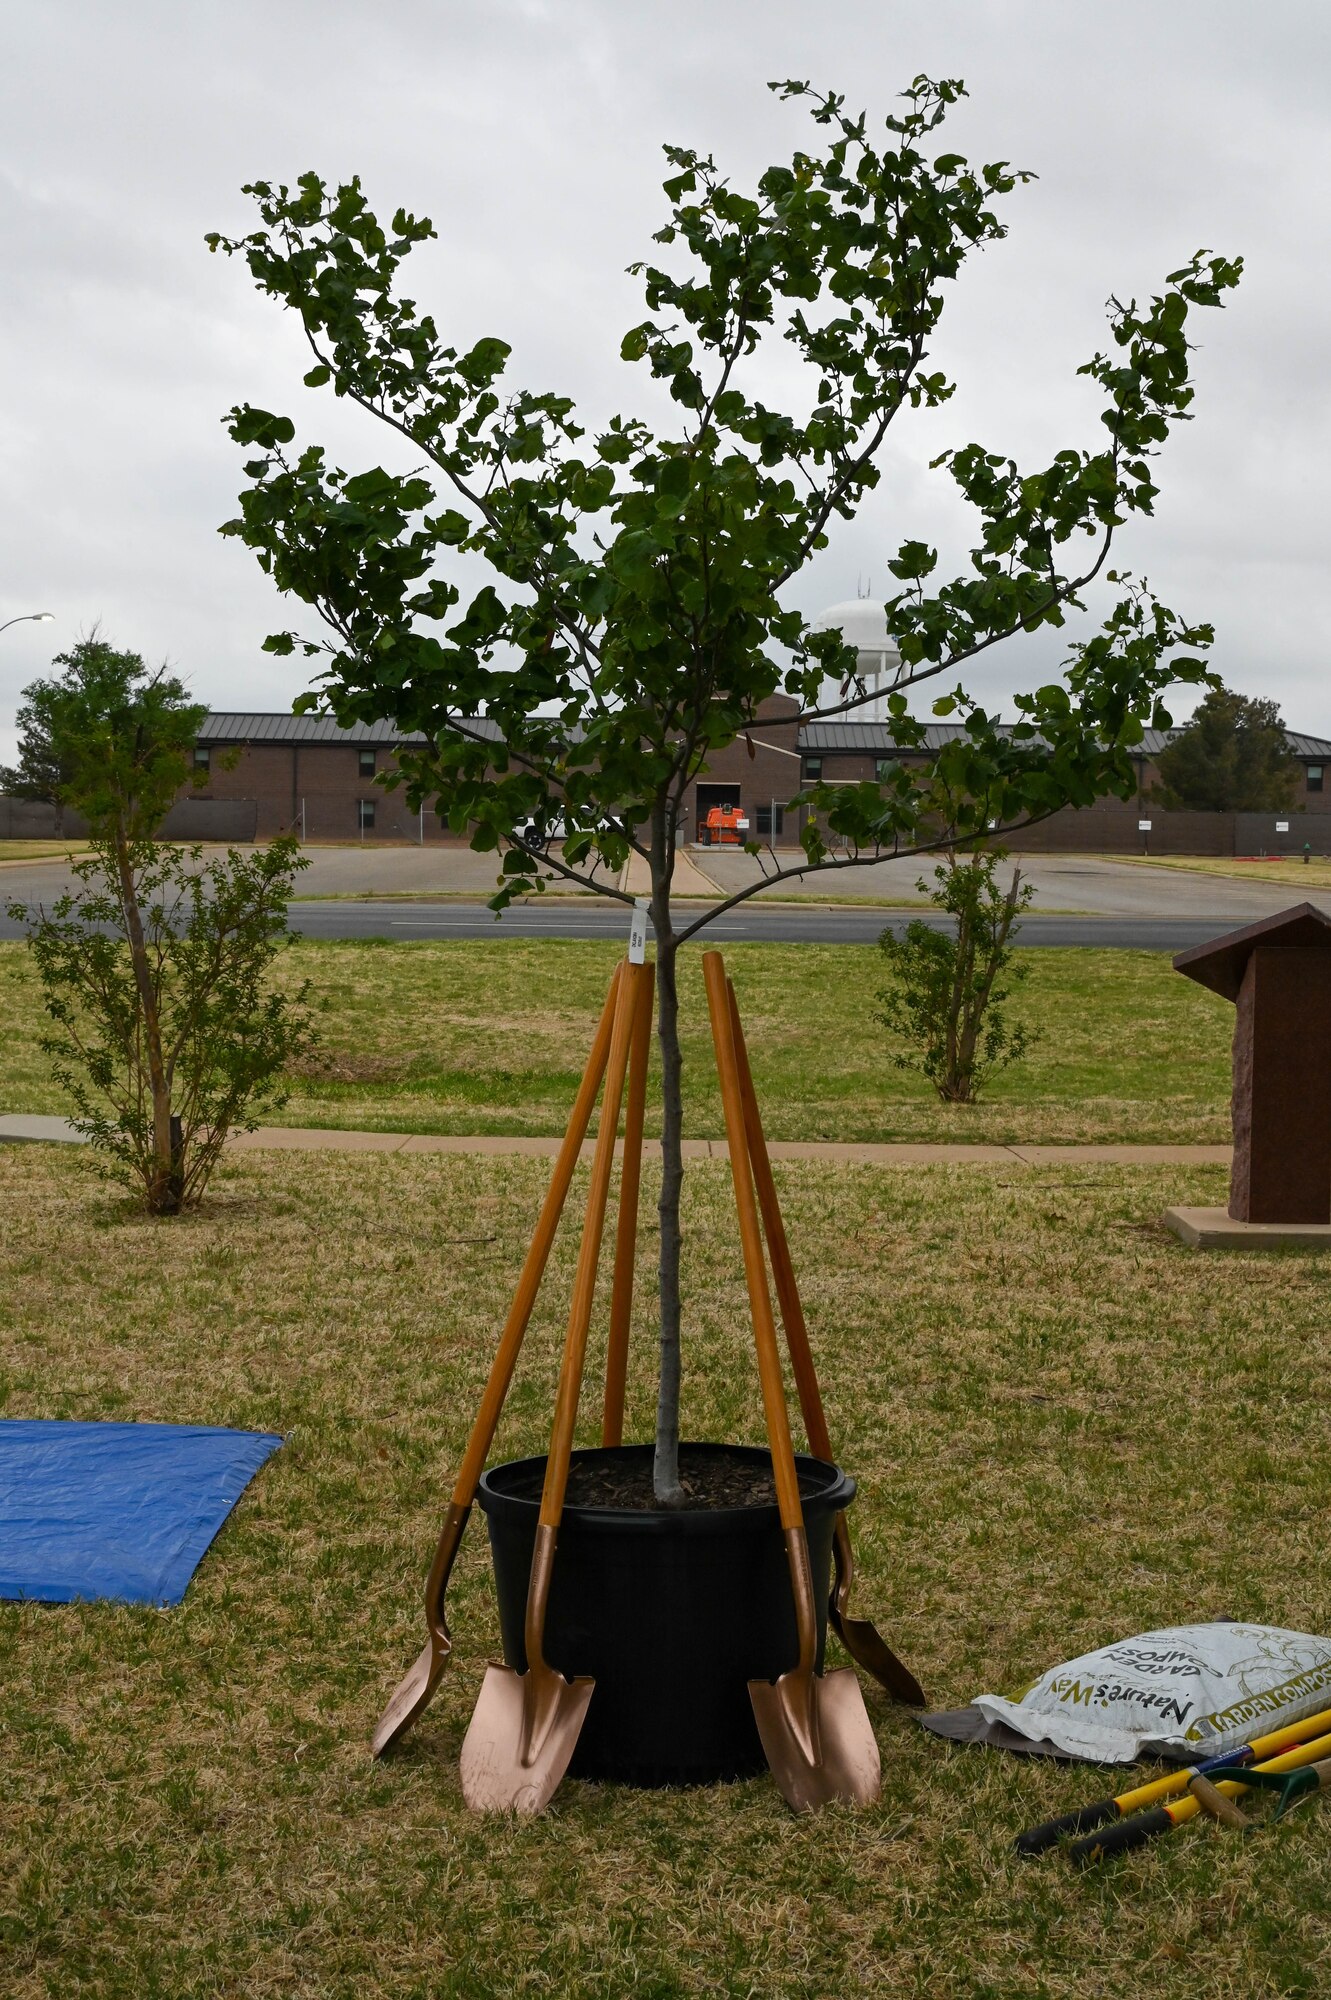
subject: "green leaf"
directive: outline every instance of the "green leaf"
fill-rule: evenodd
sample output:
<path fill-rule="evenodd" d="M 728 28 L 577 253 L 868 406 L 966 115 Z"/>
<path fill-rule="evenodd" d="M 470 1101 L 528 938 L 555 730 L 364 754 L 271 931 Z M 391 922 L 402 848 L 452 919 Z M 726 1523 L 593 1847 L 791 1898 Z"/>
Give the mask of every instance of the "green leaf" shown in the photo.
<path fill-rule="evenodd" d="M 242 445 L 256 443 L 270 449 L 292 441 L 295 434 L 294 425 L 290 420 L 248 405 L 231 412 L 228 428 L 233 440 Z"/>

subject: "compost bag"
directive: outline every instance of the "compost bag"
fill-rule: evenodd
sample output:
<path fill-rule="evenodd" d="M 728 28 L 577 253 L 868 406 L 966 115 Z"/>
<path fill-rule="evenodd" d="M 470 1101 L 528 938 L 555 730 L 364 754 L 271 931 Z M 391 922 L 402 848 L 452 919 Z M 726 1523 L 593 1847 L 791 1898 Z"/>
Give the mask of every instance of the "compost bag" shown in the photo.
<path fill-rule="evenodd" d="M 1131 1762 L 1152 1755 L 1188 1762 L 1214 1757 L 1328 1706 L 1331 1683 L 1331 1638 L 1248 1623 L 1219 1622 L 1166 1628 L 1129 1637 L 1050 1668 L 1017 1697 L 979 1694 L 968 1709 L 921 1717 L 924 1726 L 939 1735 L 1026 1752 L 1107 1764 Z"/>

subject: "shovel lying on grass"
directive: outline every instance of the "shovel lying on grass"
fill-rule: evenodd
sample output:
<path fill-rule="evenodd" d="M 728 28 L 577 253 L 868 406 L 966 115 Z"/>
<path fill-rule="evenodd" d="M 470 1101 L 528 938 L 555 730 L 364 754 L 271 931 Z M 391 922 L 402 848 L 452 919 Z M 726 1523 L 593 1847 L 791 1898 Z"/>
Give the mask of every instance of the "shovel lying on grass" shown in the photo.
<path fill-rule="evenodd" d="M 621 965 L 615 971 L 573 1110 L 509 1312 L 438 1541 L 424 1596 L 428 1641 L 384 1710 L 372 1739 L 372 1755 L 380 1757 L 419 1717 L 436 1691 L 453 1648 L 444 1613 L 446 1589 L 512 1377 L 607 1064 L 618 997 L 627 967 Z"/>
<path fill-rule="evenodd" d="M 810 1450 L 818 1457 L 831 1462 L 834 1456 L 764 1134 L 733 984 L 726 980 L 730 1019 L 744 1118 L 748 1155 L 754 1176 L 776 1291 Z M 850 1656 L 876 1678 L 890 1695 L 910 1705 L 923 1705 L 926 1697 L 914 1675 L 897 1657 L 870 1620 L 851 1617 L 848 1606 L 855 1573 L 849 1531 L 843 1510 L 834 1523 L 835 1584 L 829 1608 L 830 1622 Z"/>
<path fill-rule="evenodd" d="M 544 1625 L 572 1449 L 624 1081 L 643 967 L 627 964 L 621 972 L 605 1088 L 532 1559 L 525 1618 L 526 1673 L 495 1662 L 488 1667 L 460 1755 L 463 1796 L 472 1810 L 535 1814 L 542 1810 L 566 1773 L 595 1686 L 590 1676 L 568 1681 L 544 1660 Z"/>
<path fill-rule="evenodd" d="M 811 1568 L 748 1150 L 728 988 L 721 954 L 707 951 L 702 960 L 724 1106 L 730 1158 L 779 1511 L 786 1542 L 799 1646 L 797 1664 L 774 1682 L 750 1681 L 749 1692 L 760 1737 L 777 1785 L 794 1811 L 809 1810 L 837 1800 L 866 1804 L 879 1797 L 881 1777 L 878 1747 L 854 1670 L 848 1667 L 820 1675 L 815 1672 L 817 1634 Z"/>

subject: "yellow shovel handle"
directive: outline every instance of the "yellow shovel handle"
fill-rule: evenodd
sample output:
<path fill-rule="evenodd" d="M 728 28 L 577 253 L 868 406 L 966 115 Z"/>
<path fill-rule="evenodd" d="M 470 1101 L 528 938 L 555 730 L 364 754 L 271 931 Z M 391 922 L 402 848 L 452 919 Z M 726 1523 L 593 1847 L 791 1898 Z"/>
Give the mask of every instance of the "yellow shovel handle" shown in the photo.
<path fill-rule="evenodd" d="M 704 952 L 702 961 L 727 1130 L 728 1146 L 776 1490 L 783 1530 L 803 1529 L 803 1518 L 772 1306 L 751 1172 L 724 964 L 720 953 Z"/>

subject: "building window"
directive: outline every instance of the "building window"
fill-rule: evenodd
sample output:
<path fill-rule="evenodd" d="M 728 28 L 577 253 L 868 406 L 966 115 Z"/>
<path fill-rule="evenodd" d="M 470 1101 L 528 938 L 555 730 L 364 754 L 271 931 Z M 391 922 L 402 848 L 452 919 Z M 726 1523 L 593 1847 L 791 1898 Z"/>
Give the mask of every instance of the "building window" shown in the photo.
<path fill-rule="evenodd" d="M 1324 766 L 1320 764 L 1310 764 L 1307 768 L 1307 792 L 1312 793 L 1320 793 L 1323 789 L 1323 778 Z"/>
<path fill-rule="evenodd" d="M 805 781 L 809 783 L 817 783 L 822 780 L 823 772 L 823 760 L 821 756 L 804 758 L 803 770 Z"/>
<path fill-rule="evenodd" d="M 364 800 L 358 800 L 359 831 L 363 835 L 374 828 L 376 805 L 374 801 Z"/>
<path fill-rule="evenodd" d="M 759 805 L 756 809 L 756 830 L 759 838 L 770 839 L 783 833 L 784 811 L 779 804 Z"/>
<path fill-rule="evenodd" d="M 364 777 L 374 777 L 376 772 L 376 754 L 374 748 L 361 748 L 358 753 L 359 761 L 359 776 Z"/>
<path fill-rule="evenodd" d="M 889 757 L 877 757 L 874 764 L 874 772 L 875 782 L 880 783 L 886 782 L 896 767 L 896 760 Z"/>
<path fill-rule="evenodd" d="M 193 766 L 196 771 L 206 773 L 210 772 L 210 763 L 211 751 L 209 746 L 196 744 L 193 751 Z"/>

